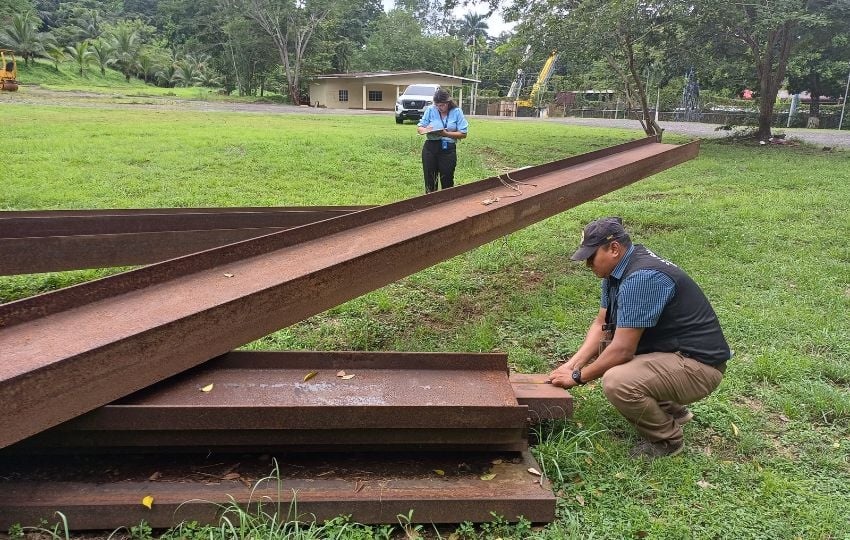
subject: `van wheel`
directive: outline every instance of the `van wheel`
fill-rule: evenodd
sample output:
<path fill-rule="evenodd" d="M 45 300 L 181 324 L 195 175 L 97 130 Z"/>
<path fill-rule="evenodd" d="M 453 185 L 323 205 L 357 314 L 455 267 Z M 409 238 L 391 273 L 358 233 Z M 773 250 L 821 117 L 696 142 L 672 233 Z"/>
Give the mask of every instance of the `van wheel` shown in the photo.
<path fill-rule="evenodd" d="M 396 124 L 402 124 L 404 120 L 403 117 L 396 116 L 395 118 Z"/>

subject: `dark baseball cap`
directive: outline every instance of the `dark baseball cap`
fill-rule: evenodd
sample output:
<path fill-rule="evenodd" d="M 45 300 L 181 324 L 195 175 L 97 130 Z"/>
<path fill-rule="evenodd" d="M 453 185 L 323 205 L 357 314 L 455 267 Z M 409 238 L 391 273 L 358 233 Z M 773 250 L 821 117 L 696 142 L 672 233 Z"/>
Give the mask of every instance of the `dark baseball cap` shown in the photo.
<path fill-rule="evenodd" d="M 591 257 L 600 246 L 605 245 L 615 240 L 629 239 L 629 235 L 625 230 L 622 223 L 622 218 L 618 217 L 606 217 L 591 222 L 583 229 L 581 244 L 580 246 L 571 257 L 571 260 L 578 261 L 582 261 Z"/>

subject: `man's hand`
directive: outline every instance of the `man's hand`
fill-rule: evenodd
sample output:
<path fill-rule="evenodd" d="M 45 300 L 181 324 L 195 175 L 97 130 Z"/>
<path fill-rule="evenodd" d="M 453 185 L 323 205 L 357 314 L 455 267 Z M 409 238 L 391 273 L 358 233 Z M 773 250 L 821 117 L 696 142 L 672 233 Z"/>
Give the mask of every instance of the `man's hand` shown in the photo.
<path fill-rule="evenodd" d="M 571 359 L 559 367 L 551 372 L 549 376 L 553 386 L 564 388 L 571 388 L 576 386 L 576 382 L 572 379 L 572 373 L 575 368 L 573 359 Z"/>

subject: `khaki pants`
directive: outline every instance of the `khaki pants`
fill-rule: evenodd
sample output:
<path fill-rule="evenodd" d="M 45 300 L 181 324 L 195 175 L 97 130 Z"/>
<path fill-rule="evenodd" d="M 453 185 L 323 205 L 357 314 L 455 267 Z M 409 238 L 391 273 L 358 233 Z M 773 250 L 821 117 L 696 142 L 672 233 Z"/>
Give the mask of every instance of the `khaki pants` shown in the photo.
<path fill-rule="evenodd" d="M 615 408 L 632 424 L 643 437 L 652 442 L 663 441 L 679 442 L 683 436 L 682 428 L 673 420 L 673 415 L 682 410 L 683 406 L 697 401 L 709 395 L 721 382 L 723 374 L 717 369 L 677 353 L 649 353 L 635 356 L 631 361 L 611 368 L 604 374 L 602 384 L 605 395 Z"/>

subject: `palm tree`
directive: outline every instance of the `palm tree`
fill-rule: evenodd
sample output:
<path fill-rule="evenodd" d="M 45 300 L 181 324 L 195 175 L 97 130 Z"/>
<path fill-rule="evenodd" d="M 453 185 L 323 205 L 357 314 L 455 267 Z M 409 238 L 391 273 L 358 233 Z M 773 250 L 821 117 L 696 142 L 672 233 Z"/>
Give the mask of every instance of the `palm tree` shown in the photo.
<path fill-rule="evenodd" d="M 37 31 L 40 21 L 32 11 L 28 11 L 13 15 L 11 25 L 0 31 L 0 44 L 12 49 L 23 57 L 26 65 L 35 55 L 43 53 L 45 49 L 43 42 L 45 37 Z"/>
<path fill-rule="evenodd" d="M 187 55 L 183 61 L 178 62 L 175 67 L 175 71 L 172 77 L 172 82 L 175 82 L 179 86 L 192 86 L 201 75 L 202 69 L 196 59 L 191 55 Z"/>
<path fill-rule="evenodd" d="M 176 68 L 174 63 L 163 66 L 160 70 L 158 70 L 155 74 L 156 79 L 161 83 L 169 87 L 173 86 L 174 84 L 176 73 Z"/>
<path fill-rule="evenodd" d="M 158 67 L 154 58 L 149 54 L 143 53 L 139 55 L 138 62 L 139 75 L 141 75 L 144 81 L 147 83 Z"/>
<path fill-rule="evenodd" d="M 138 68 L 138 64 L 139 50 L 141 45 L 139 36 L 136 30 L 126 25 L 120 25 L 115 30 L 111 37 L 109 44 L 112 49 L 112 57 L 109 63 L 117 65 L 119 69 L 124 75 L 128 83 L 132 75 Z"/>
<path fill-rule="evenodd" d="M 82 9 L 77 12 L 77 16 L 72 19 L 71 25 L 78 29 L 77 35 L 79 39 L 91 41 L 98 38 L 101 34 L 102 18 L 96 9 Z"/>
<path fill-rule="evenodd" d="M 105 67 L 109 64 L 112 53 L 111 45 L 102 39 L 94 40 L 90 45 L 90 49 L 93 55 L 94 60 L 100 68 L 101 75 L 105 77 Z"/>
<path fill-rule="evenodd" d="M 82 78 L 85 74 L 85 68 L 91 61 L 93 57 L 92 51 L 89 51 L 89 41 L 82 41 L 73 46 L 67 46 L 66 48 L 72 60 L 79 65 L 79 72 Z"/>
<path fill-rule="evenodd" d="M 464 39 L 464 45 L 472 45 L 486 38 L 489 27 L 486 21 L 487 14 L 479 14 L 472 12 L 468 12 L 460 19 L 459 24 L 458 35 Z"/>
<path fill-rule="evenodd" d="M 59 72 L 59 63 L 65 59 L 66 55 L 64 49 L 56 43 L 50 43 L 46 48 L 46 54 L 53 60 L 55 69 Z"/>

